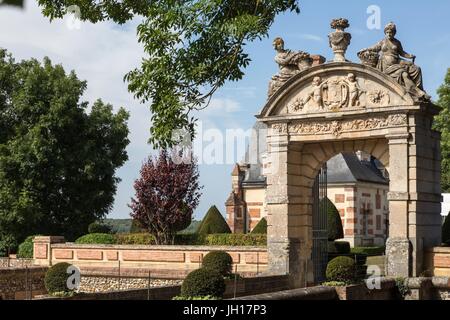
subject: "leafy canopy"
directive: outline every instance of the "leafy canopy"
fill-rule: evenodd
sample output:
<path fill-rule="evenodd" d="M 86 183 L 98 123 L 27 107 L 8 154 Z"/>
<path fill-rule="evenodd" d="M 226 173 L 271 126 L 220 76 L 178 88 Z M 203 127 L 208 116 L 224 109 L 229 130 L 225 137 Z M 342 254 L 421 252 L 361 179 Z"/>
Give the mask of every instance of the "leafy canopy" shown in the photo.
<path fill-rule="evenodd" d="M 446 76 L 444 82 L 438 90 L 439 99 L 437 103 L 441 108 L 440 114 L 435 117 L 434 126 L 435 129 L 441 132 L 441 182 L 442 192 L 446 193 L 450 193 L 450 68 L 448 68 Z"/>
<path fill-rule="evenodd" d="M 147 55 L 142 61 L 141 67 L 131 71 L 125 76 L 130 91 L 144 103 L 149 103 L 152 112 L 151 141 L 156 147 L 169 147 L 180 140 L 173 134 L 178 130 L 184 130 L 194 137 L 196 118 L 191 114 L 206 107 L 215 91 L 227 81 L 236 81 L 241 79 L 251 60 L 245 49 L 246 44 L 265 37 L 277 14 L 287 11 L 299 12 L 297 0 L 165 0 L 158 1 L 142 0 L 38 0 L 44 14 L 51 19 L 62 18 L 72 4 L 79 6 L 81 13 L 81 20 L 94 22 L 109 20 L 122 24 L 137 16 L 144 18 L 137 29 L 138 40 L 143 46 Z"/>
<path fill-rule="evenodd" d="M 0 50 L 0 247 L 13 247 L 31 234 L 63 235 L 71 241 L 86 232 L 89 224 L 104 217 L 112 207 L 118 181 L 114 171 L 127 160 L 126 147 L 128 143 L 127 113 L 123 108 L 114 114 L 111 106 L 98 100 L 87 113 L 88 103 L 79 101 L 86 88 L 86 82 L 79 80 L 74 72 L 67 74 L 61 65 L 53 65 L 47 57 L 42 63 L 34 59 L 17 62 L 4 50 Z"/>
<path fill-rule="evenodd" d="M 140 173 L 140 177 L 135 181 L 134 186 L 136 195 L 131 201 L 130 207 L 132 210 L 131 216 L 141 227 L 145 229 L 154 236 L 157 244 L 173 244 L 175 234 L 180 231 L 186 228 L 191 224 L 193 212 L 198 205 L 201 194 L 200 190 L 198 166 L 195 158 L 190 161 L 176 161 L 167 151 L 163 150 L 156 158 L 149 157 L 147 161 L 143 164 Z"/>

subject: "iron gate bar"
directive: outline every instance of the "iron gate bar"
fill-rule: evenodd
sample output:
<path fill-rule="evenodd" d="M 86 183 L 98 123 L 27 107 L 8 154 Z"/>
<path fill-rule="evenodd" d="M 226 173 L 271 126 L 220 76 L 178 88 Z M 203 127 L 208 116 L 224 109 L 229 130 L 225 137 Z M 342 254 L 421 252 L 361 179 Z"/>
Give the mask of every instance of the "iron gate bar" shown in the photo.
<path fill-rule="evenodd" d="M 321 201 L 327 197 L 327 168 L 326 163 L 321 169 L 316 178 L 313 188 L 313 249 L 312 254 L 314 278 L 314 283 L 318 284 L 326 280 L 325 274 L 328 261 L 328 243 L 327 220 L 327 213 L 328 209 L 326 205 L 327 201 Z M 321 206 L 321 202 L 324 204 Z"/>

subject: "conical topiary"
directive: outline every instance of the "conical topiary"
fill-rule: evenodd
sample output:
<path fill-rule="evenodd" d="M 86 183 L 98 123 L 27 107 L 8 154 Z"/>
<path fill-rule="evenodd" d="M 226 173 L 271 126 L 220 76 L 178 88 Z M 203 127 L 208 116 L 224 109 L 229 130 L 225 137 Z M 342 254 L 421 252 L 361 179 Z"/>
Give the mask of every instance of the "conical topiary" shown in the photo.
<path fill-rule="evenodd" d="M 253 234 L 267 234 L 267 221 L 265 217 L 263 217 L 253 229 L 251 232 Z"/>
<path fill-rule="evenodd" d="M 324 210 L 323 206 L 327 206 L 327 220 L 328 240 L 333 241 L 337 239 L 340 239 L 344 237 L 343 228 L 341 218 L 339 212 L 333 203 L 326 197 L 320 201 L 320 211 Z"/>
<path fill-rule="evenodd" d="M 208 211 L 201 223 L 198 229 L 198 233 L 206 235 L 207 234 L 211 234 L 232 233 L 227 223 L 224 218 L 215 205 L 213 205 Z"/>
<path fill-rule="evenodd" d="M 446 217 L 444 223 L 442 227 L 442 242 L 450 245 L 450 211 L 449 213 Z"/>

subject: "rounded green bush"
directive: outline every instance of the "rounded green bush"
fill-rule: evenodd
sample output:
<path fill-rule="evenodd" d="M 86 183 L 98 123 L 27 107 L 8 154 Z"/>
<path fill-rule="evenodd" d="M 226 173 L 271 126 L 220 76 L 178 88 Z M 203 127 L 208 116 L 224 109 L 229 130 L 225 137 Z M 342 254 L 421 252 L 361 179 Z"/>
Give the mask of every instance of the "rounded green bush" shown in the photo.
<path fill-rule="evenodd" d="M 18 248 L 17 255 L 18 258 L 29 259 L 33 258 L 33 240 L 35 236 L 29 236 L 20 244 Z"/>
<path fill-rule="evenodd" d="M 89 234 L 82 236 L 75 241 L 75 243 L 82 244 L 116 244 L 116 238 L 115 236 L 111 234 L 97 233 L 92 233 L 94 234 Z"/>
<path fill-rule="evenodd" d="M 215 271 L 205 268 L 200 268 L 189 273 L 183 282 L 181 289 L 181 296 L 186 297 L 201 297 L 210 296 L 220 298 L 222 298 L 225 291 L 225 281 L 222 275 Z"/>
<path fill-rule="evenodd" d="M 67 286 L 67 279 L 69 278 L 70 274 L 67 273 L 67 269 L 71 266 L 69 263 L 64 262 L 53 265 L 49 268 L 45 275 L 45 279 L 44 280 L 47 291 L 51 294 L 59 292 L 68 292 L 72 291 Z"/>
<path fill-rule="evenodd" d="M 253 234 L 267 234 L 267 222 L 266 218 L 262 218 L 257 224 L 251 232 Z"/>
<path fill-rule="evenodd" d="M 91 223 L 88 227 L 88 230 L 89 234 L 99 233 L 103 233 L 108 234 L 106 233 L 111 233 L 112 230 L 111 227 L 105 224 L 94 222 L 95 223 Z"/>
<path fill-rule="evenodd" d="M 204 256 L 202 263 L 202 267 L 208 269 L 215 271 L 224 276 L 229 276 L 232 272 L 232 265 L 233 261 L 231 256 L 227 252 L 223 251 L 212 251 Z"/>
<path fill-rule="evenodd" d="M 328 281 L 336 281 L 340 282 L 351 283 L 356 280 L 356 271 L 357 271 L 355 262 L 352 258 L 343 256 L 339 256 L 331 260 L 328 264 L 326 270 L 326 277 Z"/>

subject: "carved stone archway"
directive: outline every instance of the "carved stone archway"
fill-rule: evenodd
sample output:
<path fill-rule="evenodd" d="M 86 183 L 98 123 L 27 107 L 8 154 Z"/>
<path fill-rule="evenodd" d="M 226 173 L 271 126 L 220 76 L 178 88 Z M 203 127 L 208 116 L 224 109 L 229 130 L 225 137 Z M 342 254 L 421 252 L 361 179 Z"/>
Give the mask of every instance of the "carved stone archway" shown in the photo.
<path fill-rule="evenodd" d="M 438 109 L 430 102 L 415 99 L 400 85 L 390 77 L 374 68 L 347 62 L 333 62 L 312 67 L 298 73 L 281 86 L 270 98 L 257 118 L 269 127 L 267 139 L 270 162 L 267 174 L 267 193 L 269 272 L 273 274 L 291 274 L 293 287 L 298 287 L 312 281 L 312 187 L 317 173 L 326 161 L 344 151 L 365 151 L 380 160 L 390 173 L 390 191 L 388 195 L 390 216 L 389 235 L 386 252 L 386 274 L 392 276 L 418 276 L 423 269 L 423 248 L 439 245 L 441 224 L 440 211 L 441 192 L 440 187 L 440 135 L 431 129 L 433 118 Z"/>

